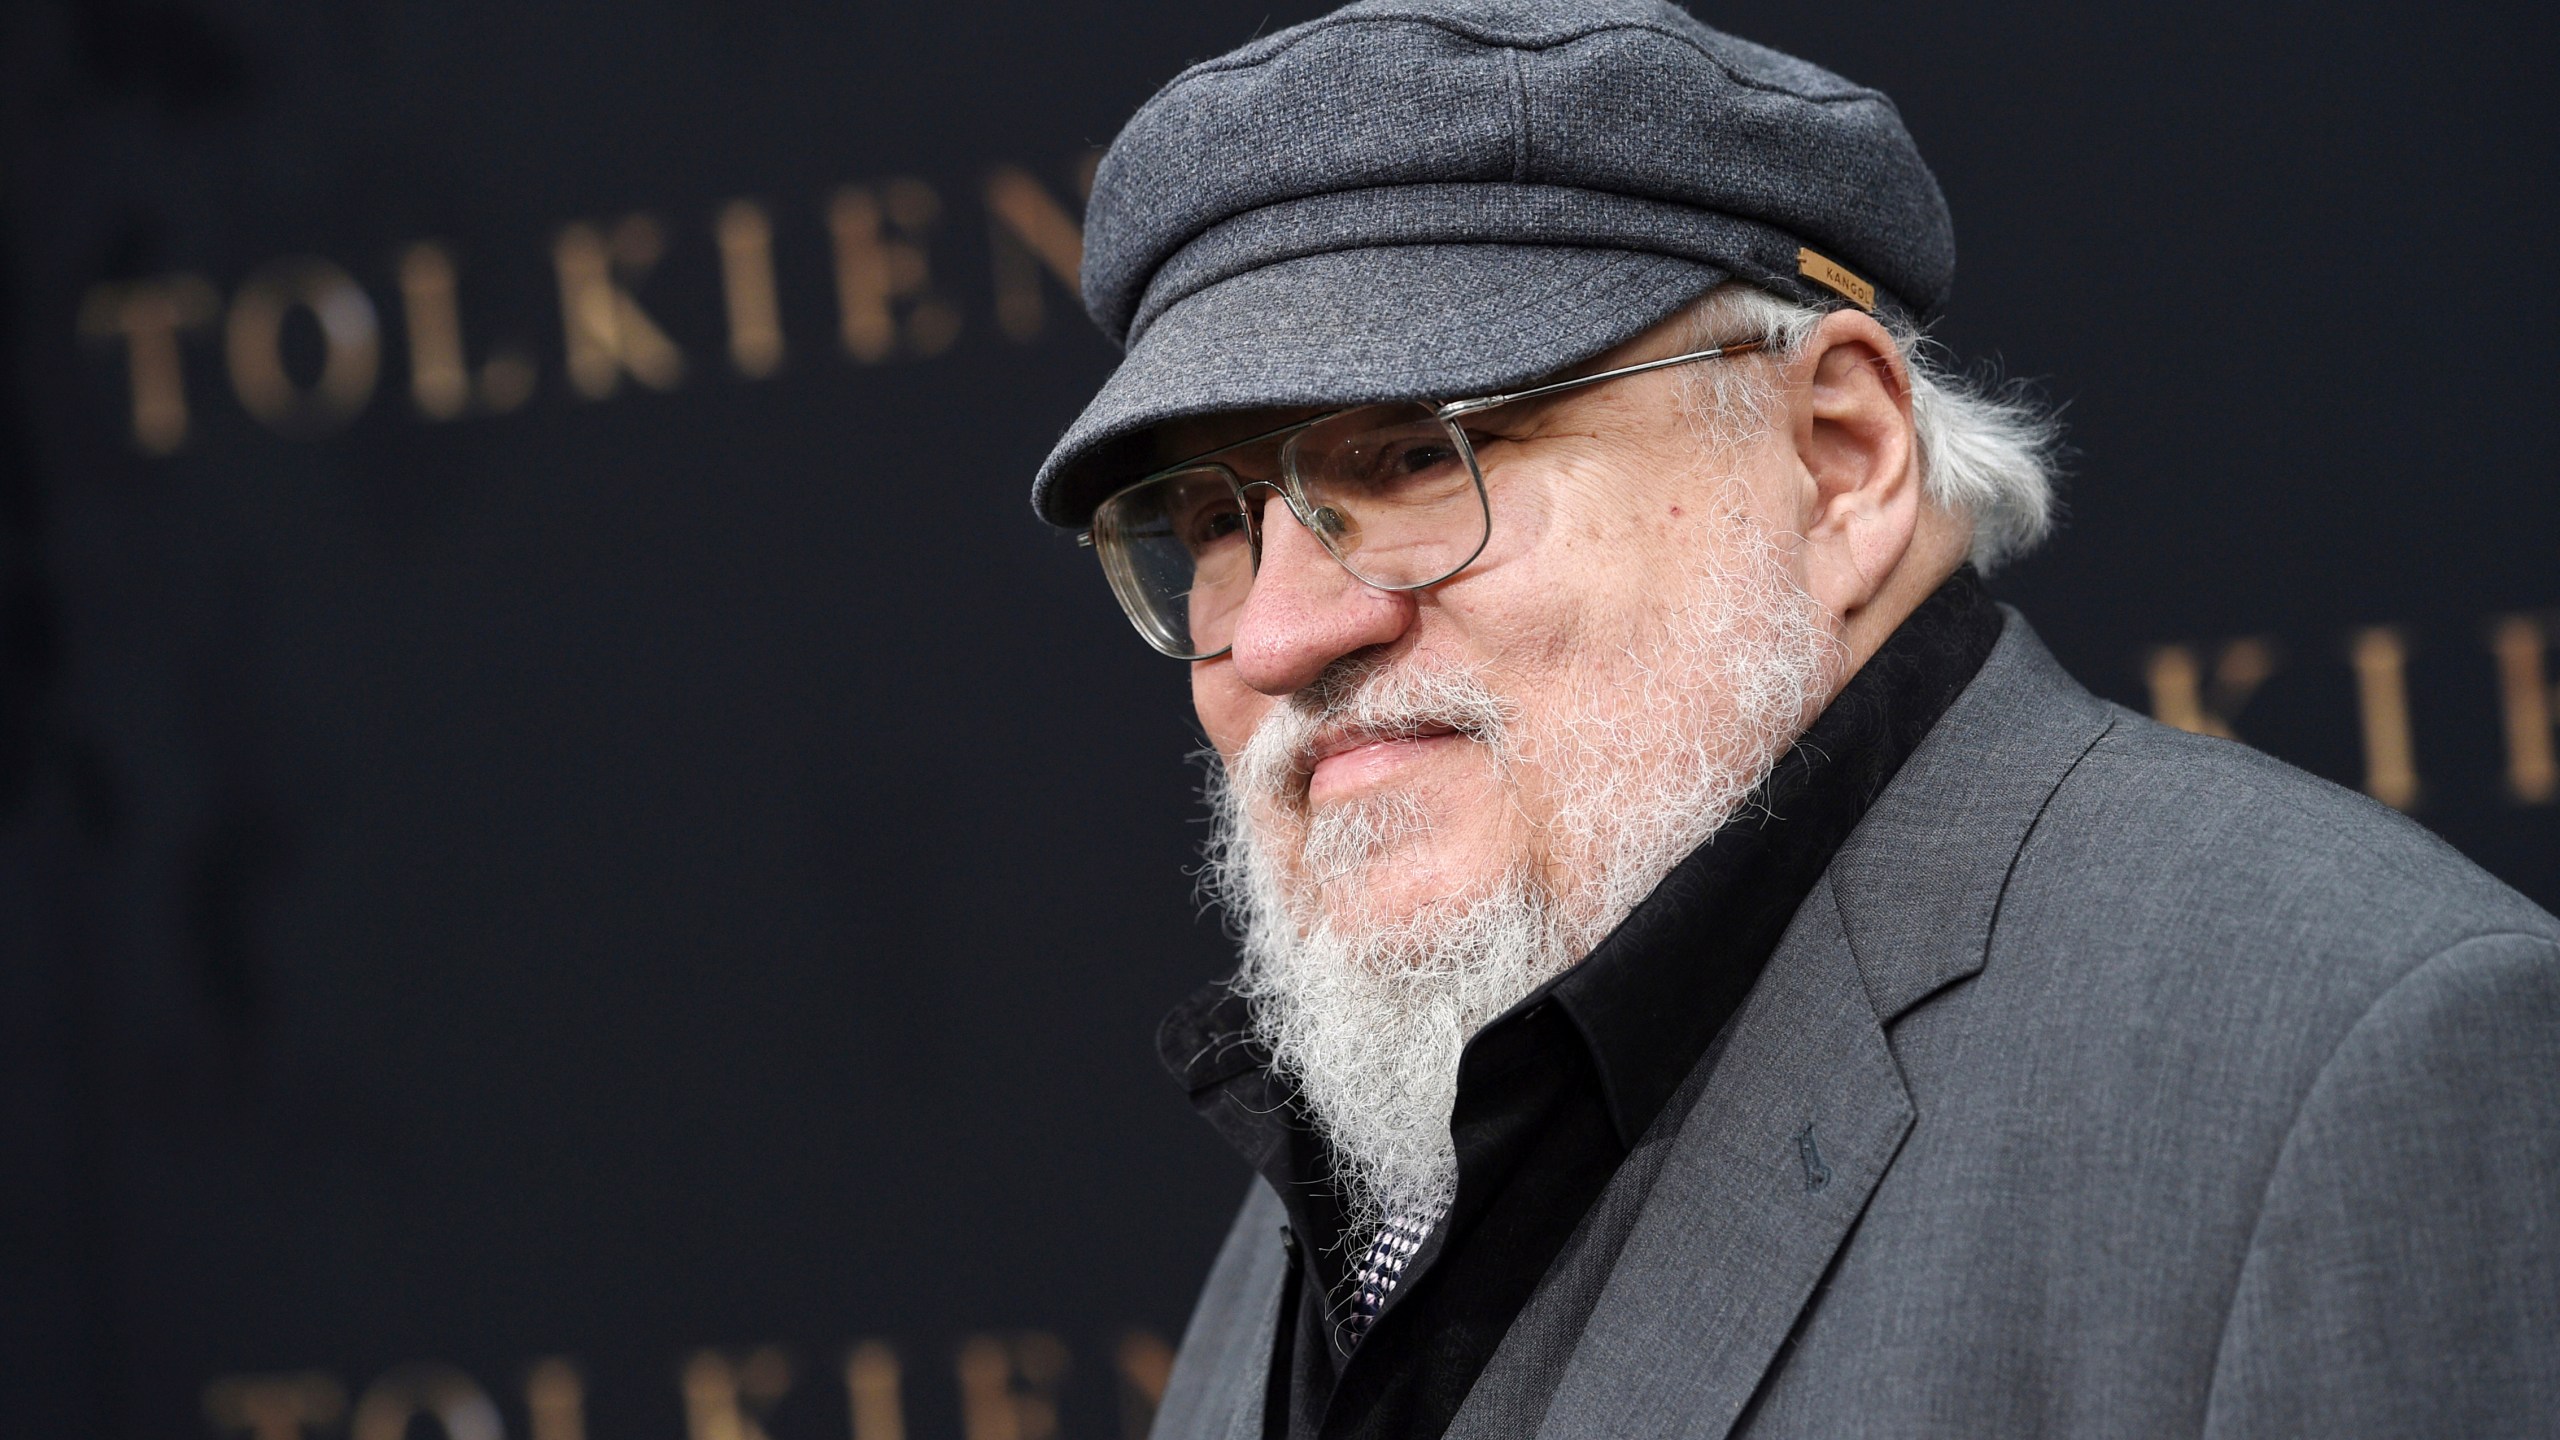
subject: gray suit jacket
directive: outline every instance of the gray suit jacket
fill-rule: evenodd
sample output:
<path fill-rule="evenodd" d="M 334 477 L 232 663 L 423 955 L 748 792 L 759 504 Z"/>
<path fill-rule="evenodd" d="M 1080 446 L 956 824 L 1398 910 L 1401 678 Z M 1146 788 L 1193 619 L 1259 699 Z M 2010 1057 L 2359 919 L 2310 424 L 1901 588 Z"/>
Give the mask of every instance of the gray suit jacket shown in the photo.
<path fill-rule="evenodd" d="M 2013 613 L 1996 651 L 1833 860 L 1729 1029 L 1723 1058 L 1637 1148 L 1517 1320 L 1454 1423 L 1451 1436 L 2560 1435 L 2560 924 L 2391 811 L 2238 746 L 2167 729 L 2085 693 Z M 1258 1181 L 1209 1279 L 1158 1416 L 1162 1440 L 1258 1437 L 1283 1275 L 1279 1203 Z"/>

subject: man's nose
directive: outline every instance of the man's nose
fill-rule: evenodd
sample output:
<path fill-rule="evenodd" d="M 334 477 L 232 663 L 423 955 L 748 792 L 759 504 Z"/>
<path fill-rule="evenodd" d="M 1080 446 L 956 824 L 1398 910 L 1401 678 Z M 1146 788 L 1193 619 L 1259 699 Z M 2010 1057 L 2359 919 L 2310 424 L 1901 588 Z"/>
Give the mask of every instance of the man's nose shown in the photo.
<path fill-rule="evenodd" d="M 1275 498 L 1264 510 L 1259 566 L 1233 634 L 1231 658 L 1241 679 L 1261 693 L 1278 696 L 1304 688 L 1336 660 L 1360 650 L 1396 640 L 1412 626 L 1418 607 L 1412 593 L 1383 591 L 1362 582 L 1337 562 L 1287 505 Z"/>

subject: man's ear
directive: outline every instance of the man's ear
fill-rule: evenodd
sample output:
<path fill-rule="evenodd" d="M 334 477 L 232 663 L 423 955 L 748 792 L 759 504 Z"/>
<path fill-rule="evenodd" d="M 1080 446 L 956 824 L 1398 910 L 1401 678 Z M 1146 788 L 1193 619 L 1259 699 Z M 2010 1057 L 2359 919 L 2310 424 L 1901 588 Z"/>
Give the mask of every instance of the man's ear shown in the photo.
<path fill-rule="evenodd" d="M 1912 420 L 1910 375 L 1897 345 L 1880 323 L 1861 311 L 1841 310 L 1826 316 L 1790 369 L 1790 436 L 1801 475 L 1797 523 L 1806 588 L 1817 601 L 1848 622 L 1879 596 L 1909 555 L 1921 510 L 1917 439 Z"/>

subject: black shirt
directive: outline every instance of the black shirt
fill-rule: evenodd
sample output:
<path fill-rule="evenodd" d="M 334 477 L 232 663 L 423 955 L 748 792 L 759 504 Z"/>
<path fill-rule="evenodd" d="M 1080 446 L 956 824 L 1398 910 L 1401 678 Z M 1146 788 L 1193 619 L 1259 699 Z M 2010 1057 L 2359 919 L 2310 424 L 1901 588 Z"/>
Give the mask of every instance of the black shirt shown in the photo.
<path fill-rule="evenodd" d="M 2003 622 L 1970 567 L 1949 580 L 1903 623 L 1781 759 L 1753 805 L 1682 862 L 1590 955 L 1476 1034 L 1463 1052 L 1452 1129 L 1460 1171 L 1454 1200 L 1366 1335 L 1346 1345 L 1345 1216 L 1330 1157 L 1287 1077 L 1246 1036 L 1246 1003 L 1223 985 L 1209 986 L 1168 1017 L 1158 1037 L 1164 1058 L 1204 1116 L 1275 1188 L 1291 1220 L 1283 1242 L 1295 1257 L 1266 1412 L 1266 1435 L 1284 1440 L 1440 1436 L 1543 1274 L 1631 1149 L 1682 1086 L 1713 1061 L 1714 1040 L 1750 990 L 1801 903 L 1862 816 L 1989 655 Z"/>

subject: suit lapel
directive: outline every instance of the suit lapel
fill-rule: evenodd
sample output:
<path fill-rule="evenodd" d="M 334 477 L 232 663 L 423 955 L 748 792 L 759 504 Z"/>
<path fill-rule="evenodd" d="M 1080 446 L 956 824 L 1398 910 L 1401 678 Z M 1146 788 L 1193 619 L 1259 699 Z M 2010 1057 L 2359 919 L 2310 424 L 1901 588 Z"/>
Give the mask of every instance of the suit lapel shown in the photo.
<path fill-rule="evenodd" d="M 1976 679 L 1949 709 L 1835 857 L 1829 872 L 1843 928 L 1881 1023 L 1888 1026 L 1926 997 L 1982 970 L 1999 903 L 2015 860 L 2054 791 L 2121 713 L 2092 696 L 2066 674 L 2022 619 L 2011 611 L 2003 636 Z"/>
<path fill-rule="evenodd" d="M 1873 1013 L 1826 882 L 1809 896 L 1786 940 L 1733 1025 L 1724 1055 L 1662 1168 L 1540 1430 L 1550 1436 L 1721 1436 L 1740 1412 L 1911 1125 L 1911 1104 Z"/>
<path fill-rule="evenodd" d="M 1760 1385 L 1913 1124 L 1913 1104 L 1886 1039 L 1886 1026 L 1918 1003 L 1981 970 L 2008 871 L 2055 787 L 2112 723 L 2112 711 L 2072 683 L 2014 612 L 1993 656 L 1875 805 L 1804 904 L 1728 1033 L 1722 1055 L 1680 1131 L 1573 1354 L 1538 1433 L 1546 1436 L 1725 1437 Z"/>

